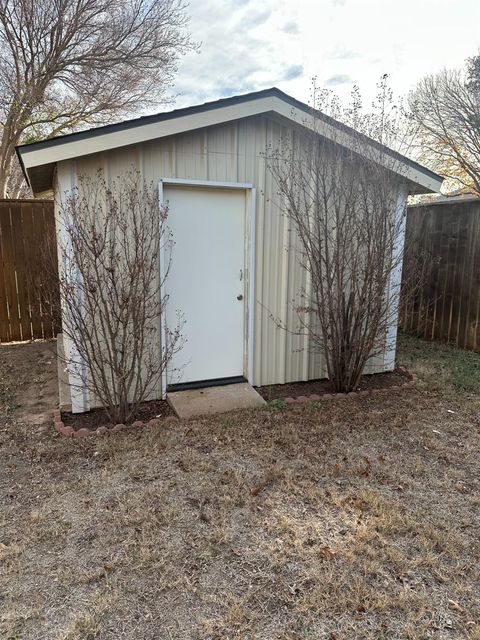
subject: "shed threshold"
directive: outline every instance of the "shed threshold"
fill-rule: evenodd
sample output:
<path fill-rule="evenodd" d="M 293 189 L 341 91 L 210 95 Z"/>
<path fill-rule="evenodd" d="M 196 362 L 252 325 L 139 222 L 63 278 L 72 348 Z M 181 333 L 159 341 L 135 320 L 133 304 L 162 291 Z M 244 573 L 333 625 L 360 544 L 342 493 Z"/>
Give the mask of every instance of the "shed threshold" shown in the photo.
<path fill-rule="evenodd" d="M 222 386 L 246 382 L 246 378 L 242 376 L 236 376 L 234 377 L 229 377 L 181 383 L 168 385 L 167 389 L 167 393 L 193 389 L 205 388 L 217 386 Z"/>

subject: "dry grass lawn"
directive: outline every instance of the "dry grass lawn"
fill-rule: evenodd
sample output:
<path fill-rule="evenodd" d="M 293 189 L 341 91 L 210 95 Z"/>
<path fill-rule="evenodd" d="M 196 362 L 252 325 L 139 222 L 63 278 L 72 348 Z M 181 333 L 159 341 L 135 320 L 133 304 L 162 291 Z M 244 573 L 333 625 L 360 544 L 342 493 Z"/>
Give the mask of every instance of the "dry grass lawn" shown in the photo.
<path fill-rule="evenodd" d="M 403 338 L 400 360 L 417 370 L 421 380 L 415 390 L 384 391 L 379 396 L 283 409 L 268 408 L 182 422 L 154 431 L 133 431 L 102 439 L 75 442 L 57 436 L 22 399 L 37 394 L 43 402 L 51 383 L 52 362 L 44 344 L 0 348 L 0 637 L 4 640 L 183 639 L 244 640 L 480 638 L 480 356 Z"/>

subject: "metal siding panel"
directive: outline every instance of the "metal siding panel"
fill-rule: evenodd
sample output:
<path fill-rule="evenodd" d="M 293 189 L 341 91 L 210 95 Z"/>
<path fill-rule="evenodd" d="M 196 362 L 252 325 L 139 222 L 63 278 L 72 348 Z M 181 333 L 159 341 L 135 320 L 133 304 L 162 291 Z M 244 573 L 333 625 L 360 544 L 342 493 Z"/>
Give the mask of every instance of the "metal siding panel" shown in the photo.
<path fill-rule="evenodd" d="M 247 182 L 247 167 L 250 158 L 247 157 L 247 121 L 243 120 L 236 123 L 237 147 L 237 178 L 238 182 Z M 251 177 L 251 170 L 248 174 Z"/>
<path fill-rule="evenodd" d="M 191 133 L 178 135 L 175 142 L 177 163 L 176 161 L 176 177 L 181 177 L 187 179 L 206 179 L 207 171 L 206 172 L 205 141 L 204 134 L 201 130 Z"/>
<path fill-rule="evenodd" d="M 208 128 L 207 133 L 208 174 L 208 180 L 219 181 L 237 181 L 237 156 L 238 152 L 237 147 L 236 123 L 231 123 L 223 126 Z"/>
<path fill-rule="evenodd" d="M 122 176 L 129 172 L 139 171 L 141 168 L 141 161 L 142 151 L 141 147 L 133 147 L 126 151 L 122 150 L 122 153 L 109 152 L 102 154 L 104 161 L 104 168 L 105 174 L 110 185 L 114 182 L 122 182 Z M 92 166 L 92 171 L 94 170 Z"/>
<path fill-rule="evenodd" d="M 265 303 L 269 304 L 267 298 L 268 282 L 264 280 L 268 264 L 267 260 L 268 256 L 264 253 L 265 236 L 268 232 L 265 205 L 265 162 L 257 153 L 257 149 L 266 148 L 266 130 L 262 123 L 255 120 L 253 134 L 248 141 L 252 146 L 247 149 L 247 153 L 254 157 L 254 167 L 253 182 L 257 188 L 257 214 L 256 219 L 257 223 L 256 236 L 256 281 L 257 303 L 256 314 L 257 322 L 255 326 L 255 344 L 256 366 L 258 370 L 256 379 L 260 385 L 265 384 L 268 379 L 268 363 L 270 356 L 268 349 L 268 332 L 266 328 L 266 320 L 268 320 L 268 313 Z"/>
<path fill-rule="evenodd" d="M 275 182 L 268 168 L 266 168 L 265 189 L 267 219 L 269 223 L 270 232 L 266 239 L 264 250 L 268 256 L 267 286 L 266 288 L 270 295 L 269 303 L 271 311 L 281 324 L 285 325 L 287 320 L 286 307 L 286 300 L 288 280 L 284 255 L 285 243 L 285 220 L 280 205 Z M 288 331 L 275 326 L 270 317 L 267 320 L 267 333 L 270 338 L 267 351 L 274 356 L 269 358 L 268 375 L 269 380 L 284 383 L 286 379 L 286 345 Z M 265 124 L 267 132 L 267 144 L 275 148 L 281 141 L 283 130 L 278 124 L 265 119 Z"/>
<path fill-rule="evenodd" d="M 257 148 L 265 148 L 265 140 L 263 128 L 257 120 L 245 120 L 240 123 L 240 133 L 243 139 L 240 143 L 239 151 L 243 156 L 240 161 L 243 171 L 244 180 L 253 184 L 256 188 L 256 228 L 255 243 L 256 265 L 255 277 L 256 297 L 255 307 L 253 311 L 255 320 L 254 357 L 254 377 L 258 384 L 263 384 L 264 374 L 264 358 L 262 349 L 263 339 L 262 335 L 263 325 L 263 317 L 266 312 L 262 304 L 263 300 L 263 274 L 264 262 L 262 258 L 263 252 L 264 220 L 264 184 L 265 172 L 264 161 L 257 152 Z"/>
<path fill-rule="evenodd" d="M 58 238 L 62 240 L 66 247 L 66 237 L 62 220 L 62 204 L 66 202 L 69 193 L 77 187 L 78 183 L 78 176 L 85 172 L 86 163 L 81 163 L 77 161 L 64 161 L 57 164 L 57 178 L 55 203 L 56 227 Z M 72 409 L 73 412 L 82 412 L 88 410 L 91 406 L 91 399 L 86 389 L 82 389 L 82 379 L 75 372 L 69 371 L 67 375 L 69 380 Z M 72 343 L 64 333 L 63 337 L 64 347 L 64 353 L 78 360 L 78 355 Z M 59 272 L 61 274 L 65 267 L 63 260 L 62 252 L 59 246 L 58 258 Z M 99 158 L 96 158 L 97 168 Z"/>

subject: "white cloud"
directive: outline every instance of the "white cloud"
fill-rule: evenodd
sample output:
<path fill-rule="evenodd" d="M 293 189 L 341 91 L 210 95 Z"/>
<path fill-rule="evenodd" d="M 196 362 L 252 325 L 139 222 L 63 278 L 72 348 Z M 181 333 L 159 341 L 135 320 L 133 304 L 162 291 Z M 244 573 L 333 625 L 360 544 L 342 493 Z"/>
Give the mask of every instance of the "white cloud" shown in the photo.
<path fill-rule="evenodd" d="M 298 24 L 295 21 L 291 20 L 286 23 L 283 27 L 283 31 L 290 34 L 297 35 L 299 32 Z"/>
<path fill-rule="evenodd" d="M 320 85 L 332 85 L 345 98 L 354 82 L 359 85 L 366 103 L 376 94 L 376 84 L 382 74 L 388 72 L 395 94 L 406 94 L 422 76 L 436 71 L 445 66 L 461 66 L 466 58 L 478 52 L 479 46 L 480 3 L 476 0 L 336 0 L 204 0 L 191 0 L 190 7 L 192 37 L 201 43 L 200 52 L 188 54 L 181 62 L 174 91 L 178 94 L 176 106 L 185 106 L 230 95 L 276 86 L 302 100 L 308 100 L 311 77 L 316 76 Z"/>
<path fill-rule="evenodd" d="M 327 79 L 325 83 L 329 87 L 333 86 L 346 85 L 344 84 L 351 85 L 355 82 L 349 75 L 345 74 L 335 74 Z"/>

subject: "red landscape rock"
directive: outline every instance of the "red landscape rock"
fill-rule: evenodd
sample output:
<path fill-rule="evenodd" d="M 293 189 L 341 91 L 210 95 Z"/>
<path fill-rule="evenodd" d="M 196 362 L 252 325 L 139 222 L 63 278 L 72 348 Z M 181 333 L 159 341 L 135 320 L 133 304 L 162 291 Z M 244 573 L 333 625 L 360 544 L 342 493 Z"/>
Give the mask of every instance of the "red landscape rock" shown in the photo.
<path fill-rule="evenodd" d="M 84 428 L 82 428 L 75 432 L 74 433 L 74 437 L 79 438 L 83 438 L 88 437 L 90 436 L 92 432 L 88 429 Z"/>

